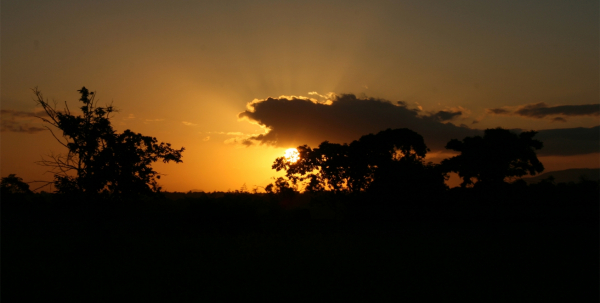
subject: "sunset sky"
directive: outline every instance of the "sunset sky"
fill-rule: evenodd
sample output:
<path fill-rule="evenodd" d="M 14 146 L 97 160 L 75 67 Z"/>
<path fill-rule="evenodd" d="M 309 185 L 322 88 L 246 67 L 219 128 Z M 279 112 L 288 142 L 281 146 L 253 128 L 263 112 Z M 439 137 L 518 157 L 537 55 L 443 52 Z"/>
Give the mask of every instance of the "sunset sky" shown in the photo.
<path fill-rule="evenodd" d="M 431 150 L 428 159 L 435 162 L 452 155 L 443 148 L 450 139 L 482 134 L 483 129 L 495 127 L 540 131 L 536 137 L 546 145 L 538 154 L 547 171 L 575 168 L 600 168 L 600 126 L 599 1 L 581 1 L 211 1 L 2 1 L 1 14 L 1 175 L 16 174 L 27 182 L 52 179 L 46 168 L 35 164 L 44 154 L 66 152 L 33 115 L 38 112 L 31 89 L 37 86 L 47 98 L 79 108 L 77 90 L 84 86 L 97 93 L 101 105 L 111 103 L 119 110 L 112 122 L 118 131 L 129 129 L 185 149 L 181 164 L 155 164 L 156 170 L 167 175 L 159 180 L 165 191 L 223 191 L 267 185 L 273 176 L 282 175 L 270 169 L 273 161 L 291 147 L 306 144 L 314 147 L 323 141 L 342 143 L 388 128 L 408 127 L 421 134 Z"/>

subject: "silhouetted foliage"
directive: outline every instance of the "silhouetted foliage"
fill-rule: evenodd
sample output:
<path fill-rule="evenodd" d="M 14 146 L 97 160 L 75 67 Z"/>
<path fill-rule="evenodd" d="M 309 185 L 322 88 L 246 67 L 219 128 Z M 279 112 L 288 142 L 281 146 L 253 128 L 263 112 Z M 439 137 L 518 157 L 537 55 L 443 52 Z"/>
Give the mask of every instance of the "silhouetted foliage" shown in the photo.
<path fill-rule="evenodd" d="M 79 92 L 81 96 L 80 100 L 83 104 L 81 108 L 82 115 L 73 115 L 65 101 L 65 109 L 61 111 L 50 105 L 37 88 L 33 89 L 38 104 L 42 106 L 48 116 L 42 120 L 62 131 L 63 140 L 59 139 L 49 127 L 52 134 L 68 151 L 67 155 L 50 155 L 50 158 L 44 158 L 38 164 L 50 167 L 55 174 L 55 185 L 59 192 L 64 193 L 74 192 L 91 193 L 107 193 L 115 195 L 144 194 L 161 191 L 156 180 L 160 178 L 160 174 L 152 169 L 151 164 L 159 159 L 166 163 L 170 161 L 180 163 L 184 148 L 174 150 L 169 143 L 158 143 L 156 138 L 126 130 L 122 133 L 117 133 L 113 128 L 110 122 L 110 116 L 115 110 L 112 106 L 98 107 L 94 92 L 90 92 L 87 88 L 83 87 Z"/>
<path fill-rule="evenodd" d="M 444 188 L 444 176 L 430 163 L 425 165 L 424 158 L 428 150 L 421 135 L 409 129 L 388 129 L 375 134 L 368 134 L 349 144 L 321 143 L 318 148 L 313 149 L 305 145 L 297 147 L 299 158 L 296 162 L 292 162 L 283 157 L 277 158 L 272 167 L 278 171 L 285 170 L 289 182 L 293 184 L 303 183 L 306 191 L 312 192 L 321 191 L 348 192 L 354 193 L 377 189 L 389 188 L 395 191 L 403 189 L 408 190 L 414 189 L 414 185 L 440 186 Z"/>
<path fill-rule="evenodd" d="M 473 184 L 473 178 L 482 184 L 500 184 L 508 177 L 521 177 L 528 174 L 534 175 L 543 171 L 544 167 L 537 157 L 535 150 L 542 149 L 543 143 L 532 138 L 536 135 L 535 131 L 522 132 L 518 135 L 502 128 L 495 129 L 486 129 L 483 136 L 467 137 L 461 141 L 454 139 L 447 143 L 446 148 L 460 152 L 460 155 L 441 161 L 444 171 L 458 173 L 463 180 L 461 186 L 464 187 Z"/>
<path fill-rule="evenodd" d="M 265 188 L 266 192 L 271 194 L 275 193 L 283 195 L 289 195 L 293 194 L 298 191 L 297 190 L 297 186 L 294 184 L 290 184 L 290 182 L 284 178 L 280 177 L 276 179 L 275 178 L 275 182 L 267 185 Z"/>
<path fill-rule="evenodd" d="M 16 176 L 16 174 L 10 174 L 6 177 L 2 177 L 0 183 L 0 190 L 2 194 L 23 194 L 32 193 L 30 189 L 28 184 L 24 182 L 22 178 Z"/>

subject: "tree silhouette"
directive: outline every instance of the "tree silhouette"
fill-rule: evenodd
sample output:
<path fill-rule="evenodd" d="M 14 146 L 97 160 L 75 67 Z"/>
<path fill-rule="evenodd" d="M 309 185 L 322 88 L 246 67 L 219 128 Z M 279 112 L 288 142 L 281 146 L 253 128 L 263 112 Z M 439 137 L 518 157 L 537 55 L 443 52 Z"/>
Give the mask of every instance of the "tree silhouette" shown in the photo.
<path fill-rule="evenodd" d="M 518 135 L 502 128 L 486 129 L 483 136 L 467 137 L 461 141 L 454 139 L 447 143 L 446 148 L 460 152 L 460 155 L 442 161 L 442 166 L 445 172 L 456 172 L 464 180 L 460 186 L 464 187 L 473 184 L 473 178 L 482 184 L 500 184 L 508 177 L 519 177 L 529 174 L 534 175 L 545 170 L 534 151 L 543 148 L 543 142 L 533 139 L 537 132 L 533 131 L 523 132 Z"/>
<path fill-rule="evenodd" d="M 13 194 L 22 194 L 31 193 L 31 191 L 28 184 L 24 182 L 22 178 L 18 177 L 14 174 L 9 174 L 9 176 L 1 178 L 0 185 L 0 192 L 4 194 L 4 193 Z"/>
<path fill-rule="evenodd" d="M 289 183 L 285 178 L 281 177 L 280 177 L 276 179 L 275 178 L 275 182 L 267 185 L 265 188 L 265 191 L 270 194 L 277 193 L 277 194 L 290 196 L 297 192 L 297 188 L 294 186 Z"/>
<path fill-rule="evenodd" d="M 299 158 L 296 162 L 292 162 L 283 157 L 277 158 L 272 167 L 278 171 L 285 170 L 289 182 L 293 184 L 304 183 L 306 191 L 359 192 L 366 191 L 372 188 L 383 188 L 385 184 L 395 189 L 405 187 L 402 182 L 412 180 L 420 183 L 420 179 L 425 173 L 433 172 L 434 165 L 422 163 L 428 150 L 421 135 L 409 129 L 388 129 L 375 134 L 366 135 L 348 145 L 325 142 L 321 143 L 318 148 L 313 149 L 305 145 L 297 147 Z M 440 182 L 443 186 L 444 176 L 438 173 Z"/>
<path fill-rule="evenodd" d="M 160 159 L 165 163 L 171 161 L 180 163 L 184 148 L 174 150 L 169 143 L 157 143 L 157 139 L 127 130 L 122 133 L 116 133 L 110 122 L 110 114 L 116 111 L 112 106 L 98 107 L 94 92 L 90 91 L 84 87 L 78 91 L 81 95 L 80 101 L 84 104 L 81 108 L 82 115 L 73 115 L 65 101 L 65 110 L 61 111 L 56 109 L 56 103 L 52 107 L 37 88 L 32 89 L 36 97 L 36 102 L 42 106 L 48 117 L 39 117 L 45 122 L 61 130 L 62 134 L 62 140 L 57 137 L 51 128 L 47 127 L 57 141 L 65 147 L 68 151 L 67 155 L 50 155 L 50 158 L 43 158 L 37 163 L 49 167 L 55 174 L 55 185 L 59 192 L 108 193 L 119 195 L 151 193 L 161 191 L 156 181 L 161 175 L 152 169 L 151 164 Z"/>

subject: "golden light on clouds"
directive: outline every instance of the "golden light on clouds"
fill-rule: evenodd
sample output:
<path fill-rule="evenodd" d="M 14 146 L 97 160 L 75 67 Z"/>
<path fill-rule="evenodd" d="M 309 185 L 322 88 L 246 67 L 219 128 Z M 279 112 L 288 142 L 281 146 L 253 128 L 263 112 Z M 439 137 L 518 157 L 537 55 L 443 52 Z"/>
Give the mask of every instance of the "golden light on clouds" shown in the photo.
<path fill-rule="evenodd" d="M 287 161 L 294 163 L 298 161 L 299 159 L 299 154 L 297 149 L 295 148 L 290 148 L 285 151 L 285 155 L 284 156 Z"/>

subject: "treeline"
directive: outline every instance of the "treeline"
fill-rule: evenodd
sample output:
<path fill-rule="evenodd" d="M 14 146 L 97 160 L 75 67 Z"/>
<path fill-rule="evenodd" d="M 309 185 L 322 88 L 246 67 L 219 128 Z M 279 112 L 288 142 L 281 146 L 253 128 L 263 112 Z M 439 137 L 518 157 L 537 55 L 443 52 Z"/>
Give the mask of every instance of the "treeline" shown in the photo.
<path fill-rule="evenodd" d="M 385 221 L 426 221 L 431 220 L 454 221 L 492 221 L 586 220 L 597 223 L 600 197 L 600 187 L 597 181 L 581 181 L 577 183 L 553 183 L 549 180 L 529 185 L 524 182 L 507 183 L 493 189 L 483 187 L 463 188 L 458 187 L 443 191 L 418 195 L 401 195 L 377 192 L 344 193 L 330 191 L 314 192 L 303 192 L 283 191 L 275 193 L 223 192 L 206 193 L 202 192 L 176 193 L 163 192 L 154 196 L 138 196 L 125 201 L 106 199 L 102 196 L 92 197 L 82 200 L 80 196 L 45 193 L 12 193 L 3 191 L 2 198 L 3 219 L 17 213 L 24 215 L 30 211 L 44 217 L 51 217 L 57 214 L 73 213 L 69 217 L 85 217 L 89 215 L 100 218 L 102 213 L 116 213 L 123 211 L 123 215 L 148 219 L 147 224 L 162 224 L 170 218 L 180 218 L 173 221 L 174 225 L 229 227 L 242 230 L 255 223 L 262 222 L 317 220 L 344 222 Z"/>
<path fill-rule="evenodd" d="M 366 135 L 348 144 L 336 144 L 325 141 L 314 149 L 306 145 L 298 147 L 298 159 L 277 158 L 271 168 L 286 172 L 285 178 L 280 178 L 266 187 L 267 191 L 293 191 L 304 190 L 310 192 L 328 191 L 353 193 L 364 192 L 373 192 L 414 196 L 436 194 L 447 189 L 445 182 L 448 178 L 448 173 L 455 172 L 462 178 L 461 188 L 474 186 L 490 188 L 501 186 L 507 179 L 538 174 L 545 169 L 538 159 L 535 152 L 543 147 L 542 142 L 534 139 L 536 131 L 524 132 L 517 134 L 501 128 L 486 129 L 483 136 L 467 137 L 461 141 L 454 139 L 448 142 L 446 148 L 461 153 L 438 164 L 425 161 L 428 149 L 422 136 L 412 130 L 404 129 L 388 129 L 375 134 Z"/>

